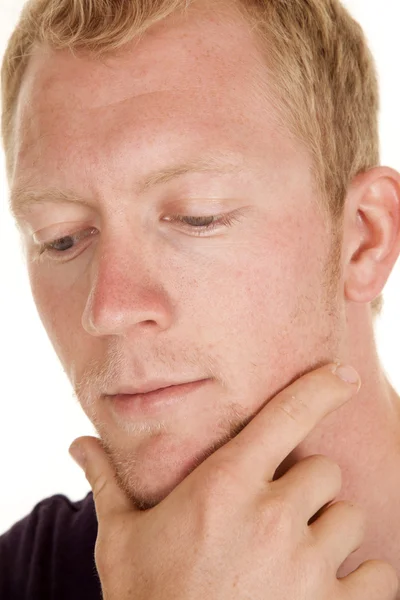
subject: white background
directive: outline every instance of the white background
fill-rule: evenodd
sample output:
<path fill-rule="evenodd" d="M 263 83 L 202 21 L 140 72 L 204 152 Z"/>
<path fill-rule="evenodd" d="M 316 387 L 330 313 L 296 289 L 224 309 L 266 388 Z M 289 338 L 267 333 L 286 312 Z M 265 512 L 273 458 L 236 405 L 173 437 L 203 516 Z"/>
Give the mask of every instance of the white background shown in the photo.
<path fill-rule="evenodd" d="M 4 160 L 0 154 L 0 317 L 1 347 L 0 448 L 0 534 L 29 512 L 39 500 L 56 493 L 64 493 L 73 500 L 81 499 L 90 489 L 82 473 L 69 456 L 67 447 L 79 435 L 93 434 L 94 430 L 73 396 L 69 383 L 47 338 L 32 301 L 17 234 L 7 208 L 8 194 L 4 172 Z M 400 170 L 400 86 L 398 62 L 400 55 L 400 39 L 398 25 L 400 21 L 400 0 L 346 0 L 346 4 L 364 28 L 377 62 L 381 88 L 381 135 L 382 163 Z M 376 324 L 376 333 L 378 348 L 384 368 L 396 389 L 400 392 L 399 353 L 400 322 L 399 313 L 400 287 L 400 261 L 398 261 L 385 289 L 385 306 L 383 314 Z M 5 46 L 23 4 L 22 0 L 0 0 L 0 55 L 4 52 Z"/>

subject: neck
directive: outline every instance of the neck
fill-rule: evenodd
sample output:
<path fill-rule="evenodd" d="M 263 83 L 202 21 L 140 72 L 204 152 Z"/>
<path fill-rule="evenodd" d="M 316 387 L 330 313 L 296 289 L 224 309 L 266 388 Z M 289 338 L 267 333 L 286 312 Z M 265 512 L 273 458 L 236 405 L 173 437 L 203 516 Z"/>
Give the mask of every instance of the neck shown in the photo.
<path fill-rule="evenodd" d="M 348 330 L 345 349 L 340 355 L 340 360 L 353 365 L 361 375 L 362 385 L 358 394 L 342 407 L 327 417 L 286 460 L 279 470 L 278 477 L 294 463 L 312 454 L 323 454 L 333 459 L 342 469 L 342 488 L 340 493 L 333 501 L 345 500 L 354 502 L 364 508 L 366 520 L 366 533 L 363 544 L 342 565 L 338 572 L 338 577 L 343 577 L 350 573 L 366 560 L 375 559 L 387 561 L 395 567 L 400 578 L 400 528 L 396 529 L 394 523 L 400 523 L 400 399 L 386 377 L 380 363 L 375 344 L 373 326 L 368 313 L 357 308 L 358 314 L 348 315 L 347 323 L 352 323 Z"/>

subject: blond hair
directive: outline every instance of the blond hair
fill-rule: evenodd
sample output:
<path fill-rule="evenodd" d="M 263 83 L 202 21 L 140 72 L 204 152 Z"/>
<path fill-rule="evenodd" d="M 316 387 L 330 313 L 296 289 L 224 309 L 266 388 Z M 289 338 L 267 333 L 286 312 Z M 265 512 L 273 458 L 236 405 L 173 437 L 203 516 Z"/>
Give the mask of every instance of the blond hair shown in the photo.
<path fill-rule="evenodd" d="M 311 155 L 317 188 L 333 223 L 340 223 L 347 189 L 354 176 L 379 164 L 378 108 L 379 96 L 375 65 L 361 28 L 338 0 L 224 0 L 225 5 L 235 7 L 251 26 L 255 42 L 269 71 L 268 85 L 272 88 L 279 108 L 292 134 L 303 143 Z M 18 24 L 9 42 L 2 66 L 2 132 L 8 171 L 12 164 L 13 116 L 22 78 L 34 45 L 45 43 L 57 49 L 82 50 L 100 54 L 117 50 L 132 39 L 140 39 L 150 27 L 176 12 L 185 12 L 196 0 L 31 0 L 26 3 Z M 371 303 L 373 316 L 381 312 L 383 298 L 382 294 Z"/>

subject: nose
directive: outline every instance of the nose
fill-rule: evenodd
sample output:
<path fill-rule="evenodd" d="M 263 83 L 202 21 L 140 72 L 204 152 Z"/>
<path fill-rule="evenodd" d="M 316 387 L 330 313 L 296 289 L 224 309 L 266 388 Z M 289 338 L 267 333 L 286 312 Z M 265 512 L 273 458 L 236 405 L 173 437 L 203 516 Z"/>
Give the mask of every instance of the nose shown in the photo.
<path fill-rule="evenodd" d="M 94 336 L 126 335 L 133 327 L 143 327 L 164 330 L 170 326 L 172 315 L 171 303 L 160 281 L 160 272 L 155 263 L 154 257 L 146 261 L 143 251 L 138 255 L 125 247 L 125 251 L 120 247 L 103 249 L 99 257 L 91 265 L 89 289 L 82 318 L 82 325 L 87 332 Z"/>

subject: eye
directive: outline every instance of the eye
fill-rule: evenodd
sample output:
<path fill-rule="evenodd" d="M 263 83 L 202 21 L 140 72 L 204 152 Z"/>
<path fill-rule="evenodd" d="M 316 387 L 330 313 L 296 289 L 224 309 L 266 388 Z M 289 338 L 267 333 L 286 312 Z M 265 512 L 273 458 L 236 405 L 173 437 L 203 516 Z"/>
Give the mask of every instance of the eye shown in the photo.
<path fill-rule="evenodd" d="M 39 258 L 45 254 L 55 259 L 72 258 L 78 254 L 77 249 L 84 246 L 85 241 L 88 242 L 88 238 L 98 232 L 94 227 L 93 228 L 57 238 L 48 242 L 39 244 L 39 248 L 38 252 Z M 165 218 L 168 221 L 181 224 L 193 234 L 199 236 L 224 226 L 232 226 L 235 222 L 239 221 L 240 211 L 235 211 L 234 213 L 221 215 L 201 216 L 173 215 Z"/>
<path fill-rule="evenodd" d="M 49 242 L 40 244 L 39 249 L 39 255 L 48 254 L 55 256 L 60 255 L 68 255 L 72 253 L 70 251 L 75 249 L 79 243 L 97 232 L 97 230 L 93 228 L 59 238 L 58 238 Z"/>
<path fill-rule="evenodd" d="M 174 215 L 170 217 L 166 217 L 166 220 L 177 223 L 181 223 L 185 225 L 185 228 L 189 229 L 196 235 L 202 235 L 202 233 L 212 231 L 218 227 L 225 226 L 230 226 L 239 220 L 237 215 L 233 214 L 228 214 L 224 215 L 200 216 L 190 216 Z"/>
<path fill-rule="evenodd" d="M 72 247 L 73 247 L 74 240 L 74 236 L 66 236 L 54 241 L 49 244 L 48 243 L 48 248 L 61 252 L 68 250 Z"/>

